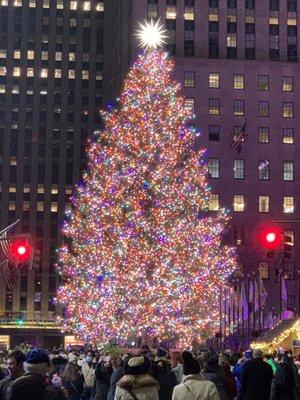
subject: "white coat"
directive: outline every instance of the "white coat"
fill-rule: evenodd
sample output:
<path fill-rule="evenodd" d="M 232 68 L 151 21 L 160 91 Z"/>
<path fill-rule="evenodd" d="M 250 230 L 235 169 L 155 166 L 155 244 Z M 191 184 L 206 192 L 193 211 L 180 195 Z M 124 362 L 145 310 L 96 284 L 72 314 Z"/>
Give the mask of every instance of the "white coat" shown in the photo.
<path fill-rule="evenodd" d="M 218 392 L 215 384 L 209 381 L 205 381 L 200 374 L 196 374 L 192 375 L 188 375 L 184 377 L 182 383 L 176 386 L 175 387 L 173 393 L 172 400 L 220 400 Z"/>
<path fill-rule="evenodd" d="M 128 391 L 129 390 L 135 395 L 138 400 L 159 400 L 158 389 L 159 385 L 157 381 L 149 375 L 142 375 L 138 376 L 130 375 L 126 375 L 118 381 L 114 400 L 133 400 L 133 398 Z"/>

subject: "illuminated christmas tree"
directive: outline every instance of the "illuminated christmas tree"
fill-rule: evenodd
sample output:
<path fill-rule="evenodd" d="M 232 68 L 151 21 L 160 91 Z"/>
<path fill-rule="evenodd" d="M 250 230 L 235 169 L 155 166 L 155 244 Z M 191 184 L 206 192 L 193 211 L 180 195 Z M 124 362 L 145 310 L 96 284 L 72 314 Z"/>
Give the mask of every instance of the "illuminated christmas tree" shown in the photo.
<path fill-rule="evenodd" d="M 185 108 L 185 100 L 180 94 L 180 86 L 171 79 L 174 64 L 162 50 L 147 46 L 129 71 L 117 108 L 104 113 L 105 129 L 99 133 L 98 139 L 89 144 L 88 153 L 89 165 L 73 201 L 74 211 L 69 221 L 65 223 L 64 233 L 69 243 L 62 246 L 59 252 L 59 262 L 63 283 L 58 293 L 58 302 L 66 304 L 65 326 L 72 329 L 79 337 L 92 342 L 107 342 L 113 339 L 125 339 L 146 334 L 160 339 L 175 338 L 183 346 L 218 329 L 220 287 L 226 286 L 226 278 L 237 268 L 233 249 L 222 245 L 221 234 L 229 219 L 224 210 L 207 213 L 210 193 L 206 180 L 207 170 L 204 160 L 204 151 L 194 151 L 195 129 L 187 125 L 193 116 L 190 110 Z M 153 24 L 147 28 L 156 28 Z"/>

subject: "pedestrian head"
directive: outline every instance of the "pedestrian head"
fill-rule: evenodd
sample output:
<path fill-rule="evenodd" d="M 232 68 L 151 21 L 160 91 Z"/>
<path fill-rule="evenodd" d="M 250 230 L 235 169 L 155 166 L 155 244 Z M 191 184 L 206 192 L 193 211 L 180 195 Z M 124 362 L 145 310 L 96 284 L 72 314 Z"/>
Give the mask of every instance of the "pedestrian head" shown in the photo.
<path fill-rule="evenodd" d="M 29 352 L 23 365 L 25 373 L 37 374 L 39 375 L 46 376 L 47 373 L 51 371 L 50 363 L 50 359 L 47 352 L 45 350 L 41 349 L 37 349 Z"/>
<path fill-rule="evenodd" d="M 130 375 L 143 375 L 148 373 L 150 369 L 151 364 L 149 358 L 143 355 L 139 355 L 141 356 L 136 356 L 131 358 L 126 361 L 125 366 L 125 374 Z"/>
<path fill-rule="evenodd" d="M 258 359 L 263 359 L 263 353 L 261 349 L 254 349 L 253 354 L 253 358 Z"/>
<path fill-rule="evenodd" d="M 188 352 L 189 351 L 184 351 L 183 353 L 182 351 L 183 367 L 183 371 L 184 375 L 199 374 L 200 372 L 200 366 L 196 359 L 193 357 L 192 353 Z"/>
<path fill-rule="evenodd" d="M 175 351 L 171 353 L 171 363 L 173 368 L 177 366 L 179 364 L 183 364 L 183 361 L 181 353 L 179 351 Z"/>
<path fill-rule="evenodd" d="M 253 356 L 253 355 L 252 351 L 248 350 L 244 352 L 244 357 L 246 362 L 247 361 L 252 360 Z"/>
<path fill-rule="evenodd" d="M 76 364 L 72 362 L 68 362 L 65 366 L 64 370 L 61 377 L 63 381 L 64 380 L 72 382 L 76 381 L 76 377 L 77 369 Z"/>
<path fill-rule="evenodd" d="M 10 375 L 13 379 L 15 379 L 19 377 L 24 373 L 23 364 L 26 360 L 26 356 L 22 351 L 18 350 L 13 350 L 15 351 L 10 352 L 7 359 L 7 363 L 8 371 Z"/>

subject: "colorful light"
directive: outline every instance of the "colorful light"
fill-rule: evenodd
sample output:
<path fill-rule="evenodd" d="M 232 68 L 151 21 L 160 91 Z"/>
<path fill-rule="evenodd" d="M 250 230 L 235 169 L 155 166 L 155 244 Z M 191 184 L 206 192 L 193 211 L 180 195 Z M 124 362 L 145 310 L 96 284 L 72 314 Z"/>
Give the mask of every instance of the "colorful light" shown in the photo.
<path fill-rule="evenodd" d="M 124 340 L 146 335 L 162 339 L 173 338 L 181 346 L 190 345 L 193 340 L 200 340 L 216 331 L 219 323 L 219 289 L 227 286 L 227 278 L 236 268 L 235 250 L 222 244 L 221 233 L 230 220 L 225 210 L 208 214 L 210 192 L 206 179 L 208 168 L 203 162 L 205 151 L 195 152 L 193 145 L 195 138 L 194 129 L 188 127 L 187 123 L 192 117 L 191 111 L 184 108 L 184 98 L 179 94 L 180 86 L 170 78 L 174 65 L 165 52 L 153 50 L 140 55 L 128 74 L 117 108 L 103 113 L 106 127 L 89 145 L 88 152 L 89 166 L 73 200 L 74 215 L 64 225 L 63 233 L 68 241 L 59 249 L 59 263 L 63 284 L 58 292 L 58 302 L 66 304 L 65 329 L 71 330 L 86 342 L 106 343 L 113 339 Z"/>

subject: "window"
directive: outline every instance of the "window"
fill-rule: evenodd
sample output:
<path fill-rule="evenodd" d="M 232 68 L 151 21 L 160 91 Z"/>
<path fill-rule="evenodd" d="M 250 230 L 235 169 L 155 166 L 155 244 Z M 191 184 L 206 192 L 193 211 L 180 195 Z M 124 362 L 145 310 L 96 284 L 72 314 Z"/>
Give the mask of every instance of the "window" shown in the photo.
<path fill-rule="evenodd" d="M 195 72 L 189 71 L 185 71 L 184 74 L 184 86 L 187 87 L 195 87 Z"/>
<path fill-rule="evenodd" d="M 269 89 L 269 76 L 267 75 L 259 75 L 258 78 L 258 89 L 261 91 L 268 91 Z"/>
<path fill-rule="evenodd" d="M 212 178 L 219 178 L 220 176 L 220 160 L 217 158 L 213 158 L 211 159 L 210 159 L 208 167 L 209 177 Z"/>
<path fill-rule="evenodd" d="M 166 12 L 166 19 L 176 20 L 176 16 L 177 14 L 176 10 L 176 6 L 172 5 L 167 5 Z"/>
<path fill-rule="evenodd" d="M 290 246 L 295 246 L 294 230 L 284 230 L 285 243 Z"/>
<path fill-rule="evenodd" d="M 269 170 L 270 164 L 268 160 L 260 160 L 259 163 L 259 179 L 262 180 L 268 180 L 269 178 Z"/>
<path fill-rule="evenodd" d="M 75 79 L 75 70 L 69 70 L 68 73 L 68 78 L 71 79 Z"/>
<path fill-rule="evenodd" d="M 77 1 L 70 1 L 70 9 L 73 10 L 77 10 Z"/>
<path fill-rule="evenodd" d="M 284 118 L 293 118 L 294 116 L 294 106 L 292 102 L 284 102 L 283 105 L 282 114 Z"/>
<path fill-rule="evenodd" d="M 210 98 L 209 101 L 209 114 L 214 115 L 219 115 L 220 113 L 220 104 L 219 99 Z"/>
<path fill-rule="evenodd" d="M 32 50 L 28 50 L 27 55 L 27 59 L 30 60 L 34 60 L 34 51 Z"/>
<path fill-rule="evenodd" d="M 210 73 L 209 76 L 209 88 L 217 88 L 221 87 L 219 85 L 219 73 Z"/>
<path fill-rule="evenodd" d="M 63 9 L 63 0 L 57 0 L 57 9 Z"/>
<path fill-rule="evenodd" d="M 259 196 L 259 212 L 264 213 L 270 212 L 269 211 L 269 196 Z"/>
<path fill-rule="evenodd" d="M 47 78 L 48 76 L 48 69 L 46 68 L 42 68 L 40 74 L 41 78 Z"/>
<path fill-rule="evenodd" d="M 286 92 L 290 92 L 293 91 L 293 77 L 291 76 L 284 76 L 283 79 L 282 86 L 282 90 Z"/>
<path fill-rule="evenodd" d="M 147 15 L 149 19 L 156 19 L 158 15 L 158 7 L 157 2 L 153 3 L 148 3 L 148 10 Z"/>
<path fill-rule="evenodd" d="M 219 141 L 220 131 L 220 126 L 218 125 L 209 125 L 209 140 L 212 141 Z"/>
<path fill-rule="evenodd" d="M 236 48 L 237 46 L 237 37 L 236 33 L 231 33 L 227 34 L 227 47 L 232 48 Z"/>
<path fill-rule="evenodd" d="M 13 76 L 16 77 L 20 77 L 21 73 L 20 67 L 14 67 L 13 70 Z"/>
<path fill-rule="evenodd" d="M 259 266 L 258 268 L 260 279 L 268 279 L 270 278 L 269 265 L 267 263 L 263 262 L 259 262 Z"/>
<path fill-rule="evenodd" d="M 295 296 L 293 295 L 288 295 L 287 298 L 287 305 L 286 303 L 287 310 L 294 311 L 296 310 L 295 304 L 296 304 L 295 300 Z M 285 279 L 294 279 L 294 264 L 293 267 L 293 272 L 292 277 L 291 277 Z M 287 268 L 285 268 L 285 271 L 289 269 Z M 291 262 L 290 264 L 292 264 Z"/>
<path fill-rule="evenodd" d="M 246 0 L 245 3 L 245 8 L 248 10 L 255 9 L 255 0 Z"/>
<path fill-rule="evenodd" d="M 51 212 L 58 212 L 58 203 L 56 202 L 52 202 L 51 205 Z"/>
<path fill-rule="evenodd" d="M 267 117 L 269 114 L 269 102 L 267 101 L 259 101 L 258 104 L 258 115 L 261 117 Z"/>
<path fill-rule="evenodd" d="M 14 59 L 20 59 L 21 55 L 21 54 L 20 50 L 15 50 L 14 53 Z"/>
<path fill-rule="evenodd" d="M 55 61 L 62 61 L 62 52 L 55 52 Z"/>
<path fill-rule="evenodd" d="M 6 57 L 6 49 L 0 49 L 0 59 L 5 59 Z"/>
<path fill-rule="evenodd" d="M 240 159 L 235 159 L 233 163 L 233 167 L 234 179 L 244 179 L 244 160 Z"/>
<path fill-rule="evenodd" d="M 235 100 L 233 101 L 234 115 L 237 116 L 243 116 L 244 114 L 244 100 Z"/>
<path fill-rule="evenodd" d="M 61 78 L 62 74 L 62 70 L 60 69 L 55 69 L 55 72 L 54 77 L 57 79 Z"/>
<path fill-rule="evenodd" d="M 104 12 L 104 2 L 99 2 L 96 6 L 96 11 Z"/>
<path fill-rule="evenodd" d="M 220 207 L 219 202 L 219 195 L 217 194 L 210 194 L 209 203 L 209 211 L 218 211 Z"/>
<path fill-rule="evenodd" d="M 283 212 L 286 213 L 294 213 L 294 197 L 284 197 L 283 202 Z"/>
<path fill-rule="evenodd" d="M 43 212 L 44 210 L 44 205 L 43 201 L 38 201 L 37 204 L 37 211 L 39 212 Z"/>
<path fill-rule="evenodd" d="M 27 77 L 34 77 L 34 68 L 27 68 Z"/>
<path fill-rule="evenodd" d="M 269 128 L 267 127 L 259 127 L 259 142 L 262 143 L 269 143 Z"/>
<path fill-rule="evenodd" d="M 294 142 L 294 129 L 292 128 L 284 128 L 283 131 L 283 143 L 286 144 L 293 144 Z"/>
<path fill-rule="evenodd" d="M 284 181 L 293 181 L 294 179 L 294 163 L 291 161 L 286 161 L 284 162 L 283 177 Z"/>
<path fill-rule="evenodd" d="M 41 59 L 44 60 L 48 60 L 48 52 L 46 51 L 42 51 L 42 54 Z"/>
<path fill-rule="evenodd" d="M 6 67 L 2 66 L 0 66 L 0 76 L 6 76 Z"/>
<path fill-rule="evenodd" d="M 90 11 L 90 4 L 91 6 L 90 1 L 84 1 L 83 4 L 83 10 L 86 11 Z"/>
<path fill-rule="evenodd" d="M 233 208 L 235 212 L 244 212 L 245 208 L 245 200 L 244 195 L 234 195 Z"/>
<path fill-rule="evenodd" d="M 245 89 L 244 80 L 244 75 L 239 74 L 235 74 L 237 75 L 234 75 L 234 89 L 237 90 L 241 90 Z"/>
<path fill-rule="evenodd" d="M 291 262 L 284 262 L 284 271 L 283 278 L 286 280 L 294 280 L 294 277 L 295 263 Z M 294 300 L 294 296 L 288 296 L 288 299 L 292 297 Z"/>
<path fill-rule="evenodd" d="M 190 111 L 192 113 L 194 113 L 195 101 L 195 99 L 193 98 L 186 98 L 185 101 L 185 105 L 184 103 L 185 109 L 186 109 Z"/>

